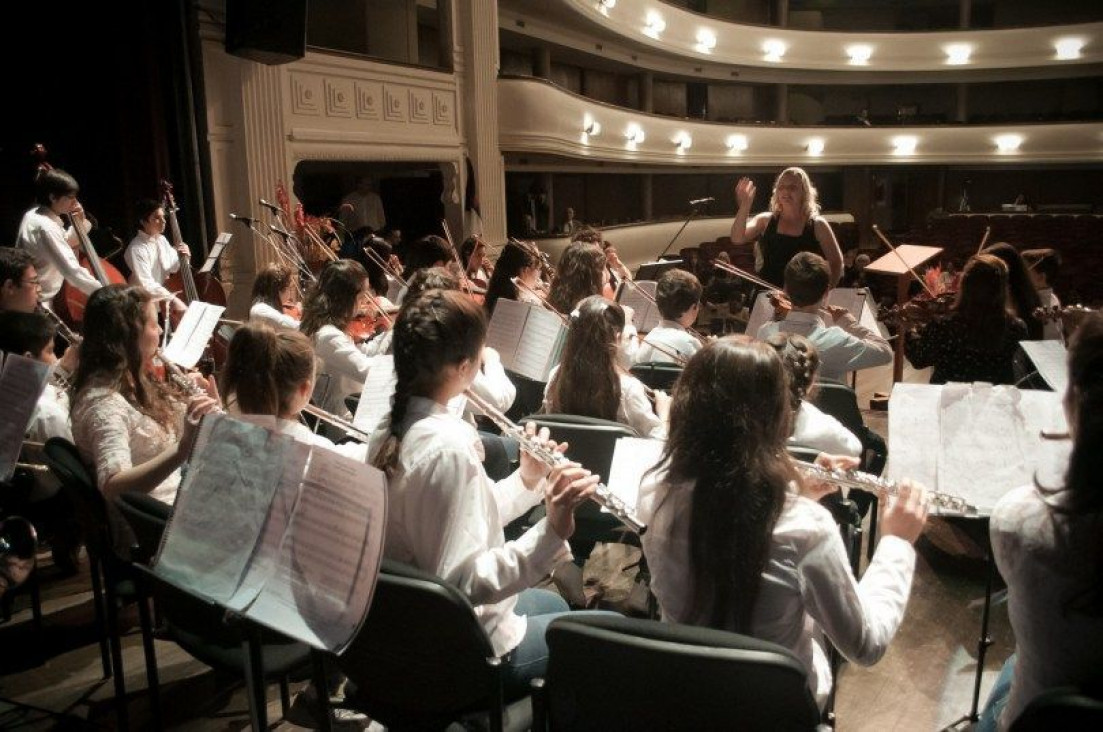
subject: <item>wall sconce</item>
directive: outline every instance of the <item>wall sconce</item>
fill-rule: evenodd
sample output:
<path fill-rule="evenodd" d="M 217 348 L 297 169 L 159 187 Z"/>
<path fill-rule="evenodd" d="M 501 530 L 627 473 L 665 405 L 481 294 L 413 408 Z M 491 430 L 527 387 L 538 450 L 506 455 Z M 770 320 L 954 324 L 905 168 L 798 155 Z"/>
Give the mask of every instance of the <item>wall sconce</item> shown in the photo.
<path fill-rule="evenodd" d="M 894 146 L 894 155 L 913 155 L 916 150 L 918 138 L 914 136 L 898 136 L 893 138 L 892 142 Z"/>
<path fill-rule="evenodd" d="M 1056 58 L 1059 60 L 1073 60 L 1081 57 L 1081 51 L 1086 44 L 1083 38 L 1062 38 L 1055 41 Z"/>
<path fill-rule="evenodd" d="M 600 135 L 602 127 L 599 122 L 591 118 L 587 118 L 585 121 L 583 130 L 586 135 L 590 137 L 594 137 Z"/>
<path fill-rule="evenodd" d="M 637 145 L 645 141 L 645 132 L 637 123 L 632 123 L 627 127 L 625 135 L 628 145 Z"/>
<path fill-rule="evenodd" d="M 652 38 L 657 39 L 661 33 L 665 30 L 666 26 L 665 19 L 656 11 L 652 10 L 647 13 L 645 24 L 644 34 Z"/>
<path fill-rule="evenodd" d="M 872 46 L 861 44 L 853 45 L 846 48 L 846 52 L 849 57 L 849 63 L 852 65 L 868 65 L 870 59 L 873 51 Z"/>
<path fill-rule="evenodd" d="M 764 42 L 762 46 L 764 54 L 764 60 L 771 62 L 781 62 L 782 58 L 787 50 L 787 44 L 781 40 L 773 39 L 769 39 Z"/>
<path fill-rule="evenodd" d="M 1024 139 L 1022 135 L 1016 134 L 1003 134 L 995 137 L 994 139 L 998 152 L 1004 154 L 1013 153 L 1018 151 Z"/>
<path fill-rule="evenodd" d="M 946 64 L 951 65 L 963 65 L 969 63 L 973 47 L 971 44 L 961 43 L 956 44 L 950 44 L 942 47 L 947 56 Z"/>
<path fill-rule="evenodd" d="M 808 154 L 814 156 L 822 155 L 825 148 L 825 141 L 821 138 L 812 138 L 807 141 L 805 148 Z"/>
<path fill-rule="evenodd" d="M 737 134 L 735 135 L 730 135 L 725 142 L 728 148 L 731 152 L 741 153 L 748 149 L 748 140 L 745 135 Z"/>
<path fill-rule="evenodd" d="M 677 134 L 673 140 L 679 152 L 684 152 L 692 147 L 692 136 L 687 132 L 682 131 Z"/>
<path fill-rule="evenodd" d="M 696 38 L 697 44 L 696 49 L 702 53 L 710 53 L 715 48 L 717 41 L 715 34 L 711 31 L 707 29 L 700 29 L 697 33 Z"/>

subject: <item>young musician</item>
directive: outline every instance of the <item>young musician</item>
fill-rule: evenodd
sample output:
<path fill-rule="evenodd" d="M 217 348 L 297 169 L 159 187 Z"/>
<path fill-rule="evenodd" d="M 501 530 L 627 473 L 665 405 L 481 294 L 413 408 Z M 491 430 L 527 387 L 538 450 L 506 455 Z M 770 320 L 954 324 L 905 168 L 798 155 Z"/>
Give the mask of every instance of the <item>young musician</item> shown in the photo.
<path fill-rule="evenodd" d="M 37 309 L 42 288 L 41 281 L 30 254 L 26 250 L 10 247 L 0 247 L 0 312 L 14 311 L 24 313 L 33 313 Z"/>
<path fill-rule="evenodd" d="M 297 301 L 296 271 L 288 265 L 277 263 L 270 263 L 257 273 L 252 290 L 252 303 L 249 314 L 250 321 L 266 323 L 278 329 L 298 330 L 301 322 L 296 316 L 302 315 L 302 304 Z"/>
<path fill-rule="evenodd" d="M 913 543 L 923 529 L 926 513 L 922 488 L 905 482 L 898 498 L 888 500 L 876 553 L 860 582 L 855 581 L 838 527 L 828 511 L 816 502 L 824 488 L 802 485 L 784 448 L 790 432 L 791 403 L 784 366 L 772 347 L 738 335 L 707 344 L 688 364 L 676 388 L 671 412 L 670 435 L 661 461 L 641 486 L 640 508 L 649 526 L 642 542 L 664 621 L 732 630 L 783 645 L 799 656 L 808 673 L 809 686 L 822 706 L 831 687 L 831 676 L 821 632 L 850 660 L 867 666 L 881 658 L 904 616 L 915 564 Z"/>
<path fill-rule="evenodd" d="M 412 243 L 406 252 L 405 263 L 405 268 L 402 274 L 402 279 L 408 281 L 417 270 L 433 267 L 444 267 L 452 264 L 451 246 L 439 236 L 429 235 Z"/>
<path fill-rule="evenodd" d="M 1060 252 L 1050 248 L 1038 249 L 1024 250 L 1021 255 L 1029 276 L 1043 308 L 1052 309 L 1060 308 L 1061 304 L 1052 287 L 1058 276 L 1061 264 Z M 1047 340 L 1064 340 L 1061 320 L 1056 318 L 1043 321 L 1043 338 Z"/>
<path fill-rule="evenodd" d="M 137 210 L 139 223 L 137 232 L 125 251 L 124 258 L 131 271 L 129 281 L 132 285 L 141 286 L 158 299 L 168 299 L 176 312 L 184 312 L 188 307 L 183 300 L 163 286 L 170 275 L 180 270 L 182 257 L 190 257 L 190 250 L 184 242 L 174 247 L 164 235 L 166 227 L 166 213 L 161 203 L 151 199 L 144 199 L 138 202 Z"/>
<path fill-rule="evenodd" d="M 470 237 L 463 242 L 460 249 L 460 260 L 465 269 L 468 279 L 478 287 L 486 288 L 492 275 L 493 268 L 486 258 L 486 245 L 480 238 Z"/>
<path fill-rule="evenodd" d="M 91 229 L 91 224 L 85 218 L 83 208 L 77 199 L 79 186 L 74 178 L 62 170 L 56 168 L 41 173 L 35 181 L 36 207 L 26 212 L 20 225 L 16 246 L 25 250 L 31 255 L 41 283 L 41 302 L 48 308 L 66 281 L 84 293 L 89 294 L 100 288 L 100 282 L 79 263 L 75 250 L 79 244 L 76 232 L 60 217 L 67 214 L 85 233 Z"/>
<path fill-rule="evenodd" d="M 607 275 L 605 264 L 605 257 L 599 245 L 582 241 L 576 241 L 569 245 L 562 254 L 547 299 L 549 304 L 558 311 L 568 315 L 580 301 L 589 296 L 602 294 Z"/>
<path fill-rule="evenodd" d="M 179 467 L 187 458 L 200 416 L 219 408 L 212 384 L 206 396 L 186 397 L 177 387 L 150 379 L 149 364 L 158 349 L 161 334 L 155 300 L 140 287 L 113 285 L 98 290 L 89 298 L 84 315 L 85 338 L 82 345 L 80 363 L 73 380 L 72 425 L 74 440 L 87 464 L 94 465 L 98 488 L 110 499 L 127 491 L 145 492 L 166 503 L 173 503 L 180 479 Z"/>
<path fill-rule="evenodd" d="M 666 436 L 666 418 L 670 403 L 669 396 L 656 391 L 656 407 L 652 408 L 645 386 L 619 364 L 618 352 L 625 325 L 625 313 L 620 305 L 596 295 L 584 299 L 571 314 L 570 325 L 560 364 L 553 371 L 545 392 L 545 410 L 550 413 L 565 413 L 616 421 L 629 426 L 641 436 L 662 439 Z"/>
<path fill-rule="evenodd" d="M 784 291 L 793 306 L 783 320 L 769 322 L 760 327 L 757 337 L 762 341 L 781 331 L 806 336 L 819 353 L 822 377 L 842 382 L 848 372 L 890 363 L 893 357 L 892 347 L 880 334 L 862 325 L 844 308 L 824 305 L 830 286 L 832 275 L 827 261 L 819 255 L 808 252 L 799 252 L 792 257 L 784 269 Z M 826 325 L 820 314 L 821 309 L 826 309 L 834 322 L 831 326 Z"/>
<path fill-rule="evenodd" d="M 1006 264 L 1008 272 L 1008 289 L 1013 312 L 1026 324 L 1029 340 L 1039 340 L 1043 338 L 1043 325 L 1041 320 L 1035 316 L 1035 311 L 1041 307 L 1042 303 L 1021 255 L 1010 243 L 1000 242 L 986 248 L 983 253 L 996 256 Z"/>
<path fill-rule="evenodd" d="M 540 275 L 541 267 L 538 257 L 528 247 L 511 240 L 503 248 L 491 275 L 484 301 L 484 307 L 488 315 L 492 315 L 497 299 L 503 298 L 540 305 L 539 296 L 532 294 L 540 285 Z M 513 282 L 514 277 L 518 279 L 528 290 L 517 287 Z"/>
<path fill-rule="evenodd" d="M 550 621 L 567 610 L 567 604 L 556 594 L 529 588 L 571 555 L 566 541 L 574 531 L 573 509 L 591 494 L 598 479 L 574 463 L 551 468 L 523 453 L 519 470 L 495 485 L 488 479 L 478 456 L 476 431 L 449 410 L 447 404 L 471 385 L 478 370 L 486 332 L 486 321 L 480 306 L 461 292 L 427 291 L 402 309 L 395 324 L 394 349 L 397 383 L 389 422 L 371 443 L 374 464 L 388 473 L 388 522 L 385 555 L 432 573 L 457 587 L 472 601 L 496 656 L 506 656 L 506 696 L 512 698 L 528 694 L 528 680 L 545 672 L 547 655 L 544 631 Z M 502 527 L 543 500 L 548 514 L 517 540 L 505 542 Z"/>
<path fill-rule="evenodd" d="M 12 310 L 0 311 L 0 351 L 22 355 L 50 366 L 62 381 L 69 379 L 78 366 L 78 349 L 70 348 L 59 362 L 54 350 L 55 327 L 46 315 L 36 312 L 29 313 Z M 52 379 L 39 399 L 35 413 L 26 433 L 28 439 L 38 442 L 44 442 L 51 437 L 62 437 L 72 441 L 72 432 L 69 425 L 69 395 L 57 379 Z"/>
<path fill-rule="evenodd" d="M 358 346 L 346 330 L 353 319 L 359 314 L 367 311 L 370 306 L 371 291 L 364 268 L 358 263 L 351 260 L 338 260 L 325 264 L 313 288 L 307 293 L 300 328 L 313 342 L 317 358 L 317 372 L 316 403 L 324 410 L 342 418 L 352 417 L 344 402 L 347 396 L 361 393 L 373 356 L 378 355 L 378 338 Z"/>
<path fill-rule="evenodd" d="M 758 271 L 759 276 L 776 285 L 781 285 L 786 265 L 799 252 L 819 253 L 825 258 L 830 269 L 829 286 L 834 286 L 843 276 L 843 255 L 829 224 L 820 214 L 817 191 L 806 172 L 797 166 L 782 171 L 775 182 L 768 211 L 749 217 L 756 189 L 750 178 L 741 178 L 734 188 L 738 209 L 731 228 L 732 243 L 741 244 L 758 240 L 763 261 Z"/>
<path fill-rule="evenodd" d="M 649 332 L 635 355 L 636 363 L 659 362 L 669 363 L 675 361 L 666 351 L 672 351 L 687 359 L 699 350 L 703 344 L 687 330 L 697 319 L 703 290 L 701 283 L 693 274 L 680 269 L 671 269 L 663 273 L 658 280 L 655 298 L 662 320 L 659 326 Z"/>
<path fill-rule="evenodd" d="M 802 336 L 788 333 L 777 333 L 765 341 L 778 352 L 788 372 L 793 429 L 788 441 L 792 445 L 808 447 L 828 454 L 861 457 L 862 445 L 858 438 L 832 416 L 824 413 L 808 400 L 814 388 L 819 365 L 819 356 L 811 342 Z"/>
<path fill-rule="evenodd" d="M 1008 308 L 1008 269 L 1002 260 L 990 254 L 979 254 L 970 259 L 963 270 L 960 287 L 948 318 L 932 321 L 920 329 L 908 331 L 905 342 L 905 354 L 915 368 L 935 367 L 929 383 L 942 384 L 951 381 L 968 383 L 980 381 L 996 384 L 1014 383 L 1013 360 L 1019 341 L 1027 338 L 1027 327 Z"/>
<path fill-rule="evenodd" d="M 1069 386 L 1063 401 L 1073 446 L 1064 478 L 1044 486 L 1040 480 L 1007 493 L 997 504 L 990 522 L 992 548 L 1000 573 L 1007 583 L 1008 612 L 1016 641 L 1016 651 L 1001 671 L 976 730 L 1007 729 L 1035 697 L 1050 688 L 1073 687 L 1096 698 L 1103 687 L 1103 671 L 1099 654 L 1103 644 L 1103 550 L 1099 537 L 1103 528 L 1103 494 L 1098 490 L 1103 469 L 1103 316 L 1096 312 L 1086 318 L 1071 339 L 1069 354 Z"/>

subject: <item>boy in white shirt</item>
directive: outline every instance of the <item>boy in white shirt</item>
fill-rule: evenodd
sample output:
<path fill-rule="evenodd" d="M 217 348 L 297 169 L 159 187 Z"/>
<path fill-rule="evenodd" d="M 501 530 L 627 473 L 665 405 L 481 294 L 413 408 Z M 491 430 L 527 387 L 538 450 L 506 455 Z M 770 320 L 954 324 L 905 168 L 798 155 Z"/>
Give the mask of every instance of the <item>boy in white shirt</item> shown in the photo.
<path fill-rule="evenodd" d="M 794 256 L 786 266 L 784 274 L 784 290 L 792 305 L 790 312 L 781 320 L 766 323 L 758 331 L 757 338 L 764 341 L 776 333 L 785 332 L 805 336 L 816 348 L 820 356 L 820 377 L 843 382 L 848 372 L 890 363 L 893 358 L 892 346 L 879 334 L 863 326 L 844 308 L 836 306 L 824 306 L 831 279 L 829 266 L 823 257 L 809 252 L 801 252 Z M 829 327 L 821 316 L 821 309 L 826 310 L 835 323 Z"/>
<path fill-rule="evenodd" d="M 681 269 L 671 269 L 664 273 L 658 281 L 656 292 L 656 303 L 662 318 L 660 325 L 649 332 L 635 355 L 635 363 L 661 362 L 672 363 L 677 362 L 667 351 L 673 351 L 687 360 L 704 345 L 686 329 L 697 320 L 703 288 L 697 277 Z"/>
<path fill-rule="evenodd" d="M 161 202 L 146 198 L 138 203 L 139 229 L 124 253 L 124 259 L 131 270 L 130 283 L 144 288 L 158 298 L 168 299 L 176 312 L 184 312 L 187 308 L 186 302 L 167 289 L 164 285 L 170 275 L 180 270 L 182 258 L 190 256 L 190 250 L 184 242 L 175 248 L 164 235 L 166 224 L 166 215 Z"/>

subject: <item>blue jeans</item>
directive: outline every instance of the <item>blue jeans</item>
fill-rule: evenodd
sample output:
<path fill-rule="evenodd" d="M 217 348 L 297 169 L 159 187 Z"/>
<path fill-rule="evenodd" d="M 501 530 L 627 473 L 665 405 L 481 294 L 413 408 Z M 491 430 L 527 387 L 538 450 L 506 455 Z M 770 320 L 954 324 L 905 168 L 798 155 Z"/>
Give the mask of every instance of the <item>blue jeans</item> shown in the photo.
<path fill-rule="evenodd" d="M 973 732 L 994 732 L 998 729 L 1000 717 L 1008 701 L 1014 674 L 1016 657 L 1014 653 L 1005 663 L 999 674 Z"/>
<path fill-rule="evenodd" d="M 584 616 L 598 614 L 619 615 L 608 611 L 570 611 L 568 604 L 556 593 L 546 590 L 531 588 L 519 593 L 514 612 L 527 618 L 527 631 L 520 644 L 511 651 L 508 662 L 504 665 L 504 688 L 507 701 L 520 698 L 528 694 L 531 680 L 545 676 L 549 653 L 544 632 L 553 620 L 563 615 Z"/>

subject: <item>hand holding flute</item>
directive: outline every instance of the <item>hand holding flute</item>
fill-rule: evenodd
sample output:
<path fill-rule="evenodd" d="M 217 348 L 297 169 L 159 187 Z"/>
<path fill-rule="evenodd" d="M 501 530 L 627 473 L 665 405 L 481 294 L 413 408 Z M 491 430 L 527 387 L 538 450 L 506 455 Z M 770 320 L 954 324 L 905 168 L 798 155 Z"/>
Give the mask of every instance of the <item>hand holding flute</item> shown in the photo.
<path fill-rule="evenodd" d="M 545 506 L 548 523 L 561 539 L 569 539 L 575 531 L 574 511 L 579 504 L 593 497 L 599 483 L 599 476 L 594 475 L 577 463 L 569 461 L 564 457 L 548 469 L 549 464 L 524 449 L 521 454 L 521 477 L 526 487 L 532 488 L 539 484 L 542 479 L 546 480 L 544 490 Z M 561 456 L 566 447 L 566 443 L 556 443 L 549 439 L 550 433 L 546 426 L 537 432 L 535 423 L 527 423 L 523 432 L 529 441 L 542 444 L 544 449 Z"/>

